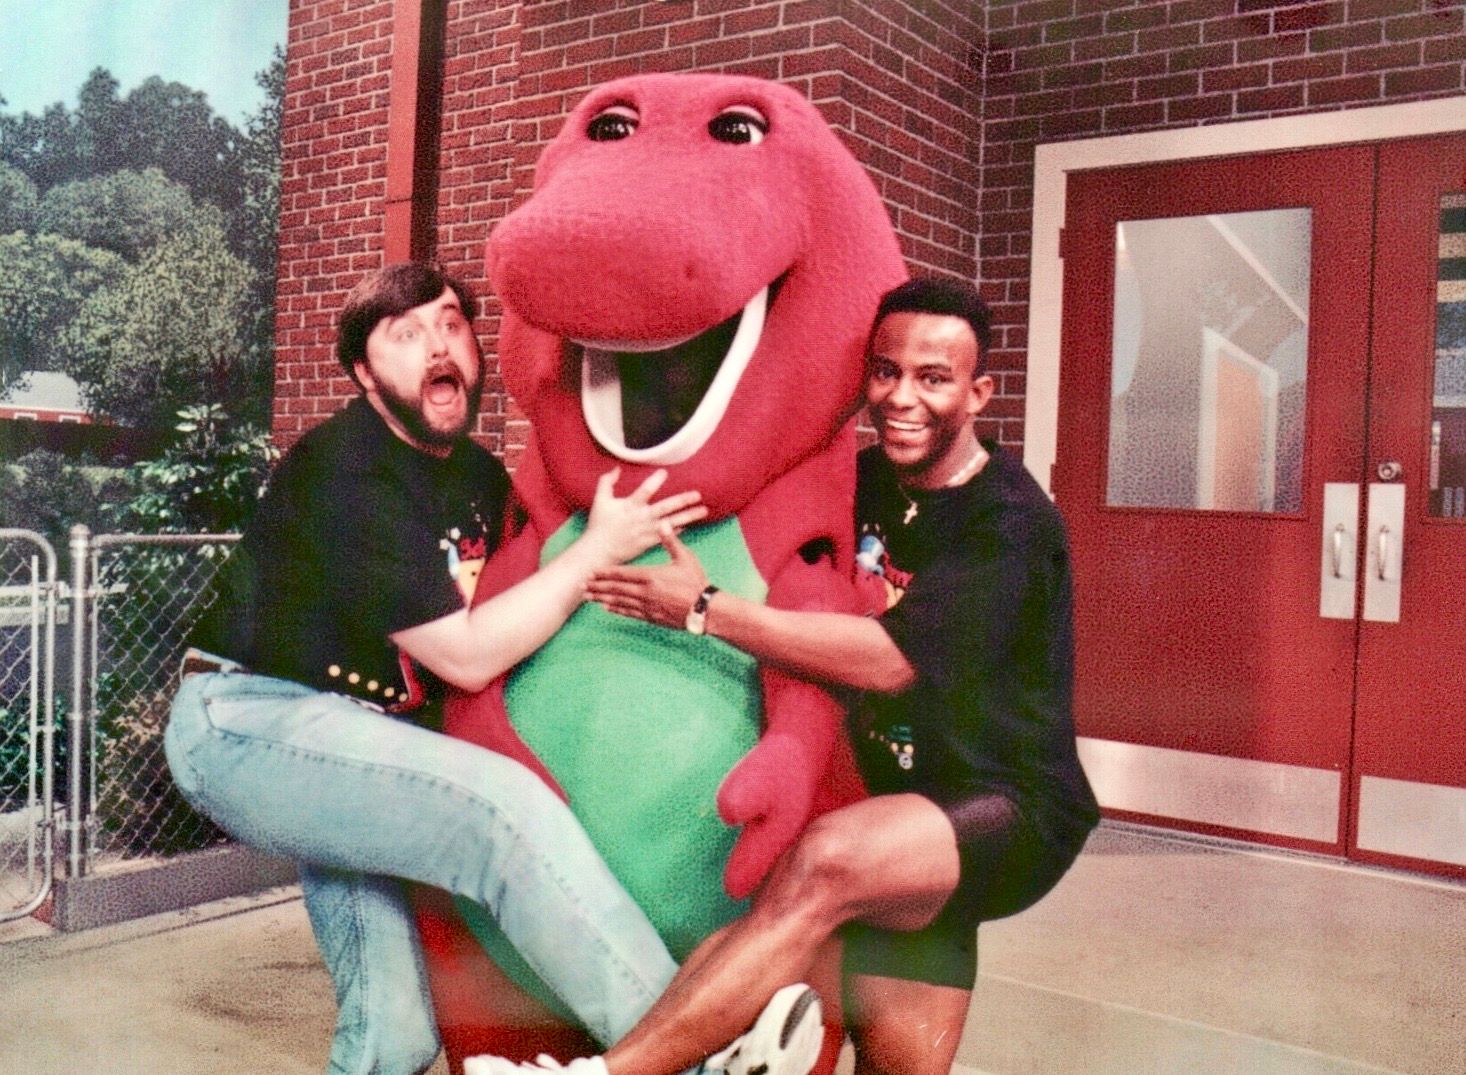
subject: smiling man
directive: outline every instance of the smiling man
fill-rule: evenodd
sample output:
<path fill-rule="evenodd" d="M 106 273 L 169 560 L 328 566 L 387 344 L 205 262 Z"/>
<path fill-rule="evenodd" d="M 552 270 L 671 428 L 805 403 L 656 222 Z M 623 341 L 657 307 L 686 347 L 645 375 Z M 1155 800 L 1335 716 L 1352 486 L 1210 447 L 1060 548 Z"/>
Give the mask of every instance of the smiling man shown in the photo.
<path fill-rule="evenodd" d="M 918 279 L 899 286 L 881 299 L 866 357 L 865 399 L 880 442 L 860 457 L 856 509 L 861 565 L 873 573 L 880 618 L 773 609 L 711 588 L 695 556 L 669 533 L 670 566 L 612 568 L 598 574 L 589 592 L 610 610 L 677 629 L 696 607 L 705 632 L 798 675 L 866 691 L 853 717 L 852 736 L 871 798 L 818 817 L 775 866 L 749 913 L 694 954 L 644 1021 L 603 1058 L 612 1075 L 656 1075 L 681 1065 L 690 1036 L 717 1040 L 747 1022 L 769 995 L 804 976 L 819 944 L 844 925 L 847 1014 L 860 1074 L 946 1075 L 955 1056 L 976 974 L 975 930 L 980 922 L 1016 913 L 1042 898 L 1069 867 L 1098 818 L 1096 804 L 1077 758 L 1071 713 L 1072 627 L 1067 541 L 1059 513 L 1016 458 L 977 437 L 972 422 L 993 396 L 993 379 L 984 371 L 990 315 L 973 288 L 950 281 Z M 778 1058 L 781 1042 L 754 1036 L 746 1043 Z M 602 1069 L 586 1060 L 585 1075 Z"/>
<path fill-rule="evenodd" d="M 513 760 L 436 732 L 446 685 L 476 691 L 539 647 L 578 606 L 592 572 L 638 555 L 657 542 L 661 524 L 679 528 L 704 517 L 695 491 L 652 500 L 666 473 L 655 471 L 626 497 L 614 496 L 615 470 L 601 477 L 584 533 L 537 573 L 470 610 L 474 570 L 499 544 L 510 481 L 501 463 L 468 439 L 483 385 L 483 361 L 471 325 L 473 297 L 462 284 L 423 265 L 395 265 L 367 276 L 347 297 L 338 332 L 338 357 L 363 394 L 302 438 L 283 459 L 229 566 L 226 585 L 200 641 L 210 652 L 188 657 L 164 742 L 176 784 L 191 803 L 245 843 L 298 860 L 306 904 L 340 1007 L 329 1072 L 410 1075 L 430 1067 L 440 1047 L 417 935 L 399 878 L 431 884 L 485 905 L 520 951 L 586 1025 L 609 1041 L 652 1001 L 674 968 L 655 931 L 612 876 L 569 811 L 538 777 Z M 559 934 L 542 929 L 541 916 L 563 923 Z"/>

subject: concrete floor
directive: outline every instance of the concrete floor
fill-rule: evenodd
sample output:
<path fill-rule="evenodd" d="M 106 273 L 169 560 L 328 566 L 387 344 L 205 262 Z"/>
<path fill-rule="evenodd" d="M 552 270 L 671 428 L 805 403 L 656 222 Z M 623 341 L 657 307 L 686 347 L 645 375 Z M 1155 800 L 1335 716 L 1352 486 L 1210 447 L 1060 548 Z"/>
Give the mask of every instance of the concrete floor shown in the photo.
<path fill-rule="evenodd" d="M 1447 1075 L 1466 1073 L 1466 886 L 1106 825 L 1056 892 L 1028 913 L 982 928 L 980 981 L 959 1057 L 959 1075 L 1094 1075 L 1393 1072 Z M 303 1075 L 321 1071 L 333 1016 L 330 994 L 297 893 L 284 889 L 84 933 L 57 935 L 31 921 L 0 927 L 0 1073 L 142 1075 L 264 1073 Z"/>
<path fill-rule="evenodd" d="M 975 1070 L 1012 1075 L 1053 1072 L 1098 1075 L 1265 1073 L 1321 1075 L 1386 1071 L 1438 1075 L 1466 1074 L 1466 885 L 1338 863 L 1329 859 L 1264 851 L 1106 824 L 1053 894 L 1022 916 L 984 926 L 980 934 L 980 981 L 959 1058 Z"/>

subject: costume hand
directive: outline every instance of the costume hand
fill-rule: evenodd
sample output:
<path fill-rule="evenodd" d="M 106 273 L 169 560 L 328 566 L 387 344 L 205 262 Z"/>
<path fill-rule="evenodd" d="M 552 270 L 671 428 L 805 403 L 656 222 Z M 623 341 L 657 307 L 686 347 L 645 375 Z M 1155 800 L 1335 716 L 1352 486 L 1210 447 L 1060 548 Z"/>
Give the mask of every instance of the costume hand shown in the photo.
<path fill-rule="evenodd" d="M 761 882 L 776 860 L 792 845 L 808 820 L 814 798 L 815 778 L 805 747 L 793 737 L 770 732 L 731 770 L 718 791 L 717 802 L 720 815 L 727 824 L 744 826 L 725 869 L 725 889 L 735 900 L 748 896 Z"/>
<path fill-rule="evenodd" d="M 666 480 L 668 471 L 659 468 L 646 478 L 639 487 L 626 497 L 615 497 L 614 486 L 621 473 L 619 466 L 602 475 L 599 480 L 582 540 L 590 543 L 601 554 L 604 565 L 609 566 L 634 558 L 657 544 L 661 537 L 663 525 L 675 530 L 704 518 L 708 511 L 701 503 L 701 494 L 695 491 L 682 492 L 653 502 L 652 498 Z"/>
<path fill-rule="evenodd" d="M 708 582 L 706 574 L 695 553 L 679 540 L 672 528 L 664 524 L 660 540 L 670 557 L 669 564 L 646 567 L 617 566 L 597 572 L 587 587 L 587 596 L 612 612 L 667 627 L 682 628 L 689 611 Z"/>

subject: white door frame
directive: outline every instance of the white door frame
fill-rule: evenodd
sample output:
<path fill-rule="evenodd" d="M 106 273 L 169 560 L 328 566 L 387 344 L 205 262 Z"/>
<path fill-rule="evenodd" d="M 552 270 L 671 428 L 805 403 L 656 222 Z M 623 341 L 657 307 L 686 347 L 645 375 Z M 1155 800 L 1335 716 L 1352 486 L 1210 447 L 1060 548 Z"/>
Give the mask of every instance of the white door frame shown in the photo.
<path fill-rule="evenodd" d="M 1466 95 L 1426 101 L 1041 145 L 1036 148 L 1030 291 L 1024 462 L 1049 493 L 1057 440 L 1063 277 L 1058 241 L 1064 222 L 1067 173 L 1089 169 L 1388 140 L 1466 130 Z M 1343 794 L 1341 773 L 1081 737 L 1079 754 L 1103 807 L 1324 843 L 1335 840 Z M 1373 795 L 1374 786 L 1401 782 L 1367 781 L 1361 795 L 1361 847 L 1368 818 L 1381 811 L 1415 819 L 1403 832 L 1397 824 L 1372 849 L 1415 857 L 1460 863 L 1466 837 L 1466 791 L 1403 783 L 1389 795 Z M 1455 842 L 1456 853 L 1443 855 L 1435 845 L 1445 839 Z"/>
<path fill-rule="evenodd" d="M 1058 239 L 1064 220 L 1067 173 L 1087 169 L 1385 140 L 1466 130 L 1466 95 L 1425 101 L 1047 144 L 1036 146 L 1024 438 L 1024 462 L 1045 489 L 1051 491 L 1051 469 L 1056 457 L 1063 272 Z"/>

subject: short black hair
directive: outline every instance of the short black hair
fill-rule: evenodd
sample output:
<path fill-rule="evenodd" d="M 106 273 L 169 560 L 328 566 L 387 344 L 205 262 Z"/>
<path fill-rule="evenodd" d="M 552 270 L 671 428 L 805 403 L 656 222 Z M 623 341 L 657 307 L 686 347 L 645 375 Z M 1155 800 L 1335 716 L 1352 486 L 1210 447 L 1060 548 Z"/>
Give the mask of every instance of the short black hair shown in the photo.
<path fill-rule="evenodd" d="M 435 301 L 449 288 L 453 291 L 466 318 L 471 322 L 476 314 L 475 295 L 463 282 L 430 266 L 419 263 L 399 263 L 371 272 L 354 286 L 346 297 L 339 320 L 336 347 L 337 357 L 348 376 L 360 386 L 354 368 L 357 363 L 366 361 L 366 339 L 384 318 L 397 317 L 418 306 Z"/>
<path fill-rule="evenodd" d="M 972 328 L 978 347 L 974 378 L 986 372 L 987 354 L 991 340 L 991 313 L 973 285 L 952 278 L 932 277 L 915 277 L 895 287 L 882 296 L 872 325 L 871 336 L 886 317 L 895 313 L 925 313 L 958 317 L 966 321 Z"/>

